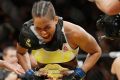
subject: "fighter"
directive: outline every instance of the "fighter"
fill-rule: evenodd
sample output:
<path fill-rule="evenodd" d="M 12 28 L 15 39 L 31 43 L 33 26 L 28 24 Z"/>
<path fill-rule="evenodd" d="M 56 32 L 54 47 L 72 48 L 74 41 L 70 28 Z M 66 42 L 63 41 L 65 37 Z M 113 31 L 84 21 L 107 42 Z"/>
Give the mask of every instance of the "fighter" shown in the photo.
<path fill-rule="evenodd" d="M 54 8 L 51 2 L 47 1 L 37 1 L 33 6 L 32 11 L 32 15 L 33 19 L 29 20 L 30 21 L 25 22 L 19 36 L 19 40 L 17 46 L 17 53 L 19 61 L 19 62 L 25 70 L 26 71 L 25 75 L 28 75 L 25 77 L 32 77 L 30 76 L 34 75 L 34 71 L 31 69 L 30 60 L 29 56 L 28 55 L 26 60 L 26 57 L 23 55 L 27 54 L 28 50 L 33 50 L 40 49 L 41 53 L 37 53 L 38 59 L 39 61 L 38 62 L 39 68 L 41 68 L 48 64 L 58 64 L 62 66 L 63 67 L 68 68 L 75 71 L 69 76 L 77 80 L 82 79 L 83 79 L 88 71 L 93 67 L 100 57 L 101 55 L 101 49 L 100 47 L 94 38 L 80 26 L 77 25 L 67 21 L 65 21 L 60 17 L 56 15 Z M 80 48 L 85 51 L 88 55 L 82 67 L 78 67 L 76 57 L 78 54 L 78 49 Z"/>

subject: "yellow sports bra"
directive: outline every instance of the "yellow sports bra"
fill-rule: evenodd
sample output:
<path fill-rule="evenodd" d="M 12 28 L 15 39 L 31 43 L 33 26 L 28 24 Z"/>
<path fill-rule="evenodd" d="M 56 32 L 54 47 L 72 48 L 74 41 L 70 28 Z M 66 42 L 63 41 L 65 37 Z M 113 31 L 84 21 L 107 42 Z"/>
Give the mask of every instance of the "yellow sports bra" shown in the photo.
<path fill-rule="evenodd" d="M 42 48 L 37 50 L 32 50 L 32 54 L 36 60 L 40 63 L 45 63 L 43 64 L 50 63 L 61 63 L 68 62 L 75 58 L 78 52 L 79 48 L 75 49 L 75 50 L 70 47 L 68 43 L 69 42 L 65 43 L 64 43 L 62 47 L 62 50 L 59 49 L 55 51 L 46 51 L 46 50 Z M 64 27 L 62 30 L 63 34 L 64 32 Z M 67 41 L 65 34 L 64 34 L 66 41 Z"/>

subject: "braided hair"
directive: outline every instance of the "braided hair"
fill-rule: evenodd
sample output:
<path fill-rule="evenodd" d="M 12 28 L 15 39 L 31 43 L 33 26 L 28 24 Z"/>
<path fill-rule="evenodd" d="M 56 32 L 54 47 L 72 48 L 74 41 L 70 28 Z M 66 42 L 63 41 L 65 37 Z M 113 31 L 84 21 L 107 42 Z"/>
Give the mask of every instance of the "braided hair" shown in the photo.
<path fill-rule="evenodd" d="M 32 16 L 35 17 L 45 17 L 46 16 L 50 19 L 54 19 L 54 16 L 56 16 L 55 10 L 51 2 L 49 1 L 37 1 L 39 2 L 35 2 L 32 8 Z"/>

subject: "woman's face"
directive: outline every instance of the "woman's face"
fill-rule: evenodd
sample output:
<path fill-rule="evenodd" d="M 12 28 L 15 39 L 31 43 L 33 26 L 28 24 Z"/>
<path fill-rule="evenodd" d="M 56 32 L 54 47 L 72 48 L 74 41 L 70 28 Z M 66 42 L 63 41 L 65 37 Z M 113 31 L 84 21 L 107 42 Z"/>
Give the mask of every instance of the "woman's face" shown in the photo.
<path fill-rule="evenodd" d="M 12 49 L 10 49 L 6 51 L 6 56 L 3 57 L 5 61 L 7 61 L 13 64 L 17 63 L 18 62 L 16 50 Z"/>
<path fill-rule="evenodd" d="M 45 17 L 35 17 L 33 18 L 34 22 L 34 27 L 36 31 L 39 35 L 40 36 L 43 38 L 44 42 L 46 42 L 46 43 L 52 40 L 55 30 L 56 24 L 57 24 L 57 20 L 51 20 Z"/>

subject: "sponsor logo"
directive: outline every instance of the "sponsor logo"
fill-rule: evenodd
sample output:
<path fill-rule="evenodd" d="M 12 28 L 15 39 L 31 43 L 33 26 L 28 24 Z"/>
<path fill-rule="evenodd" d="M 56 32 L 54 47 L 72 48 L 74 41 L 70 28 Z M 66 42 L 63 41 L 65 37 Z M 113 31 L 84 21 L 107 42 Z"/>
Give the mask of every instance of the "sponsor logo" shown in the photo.
<path fill-rule="evenodd" d="M 29 39 L 26 40 L 26 45 L 29 47 L 31 47 L 31 40 Z"/>

